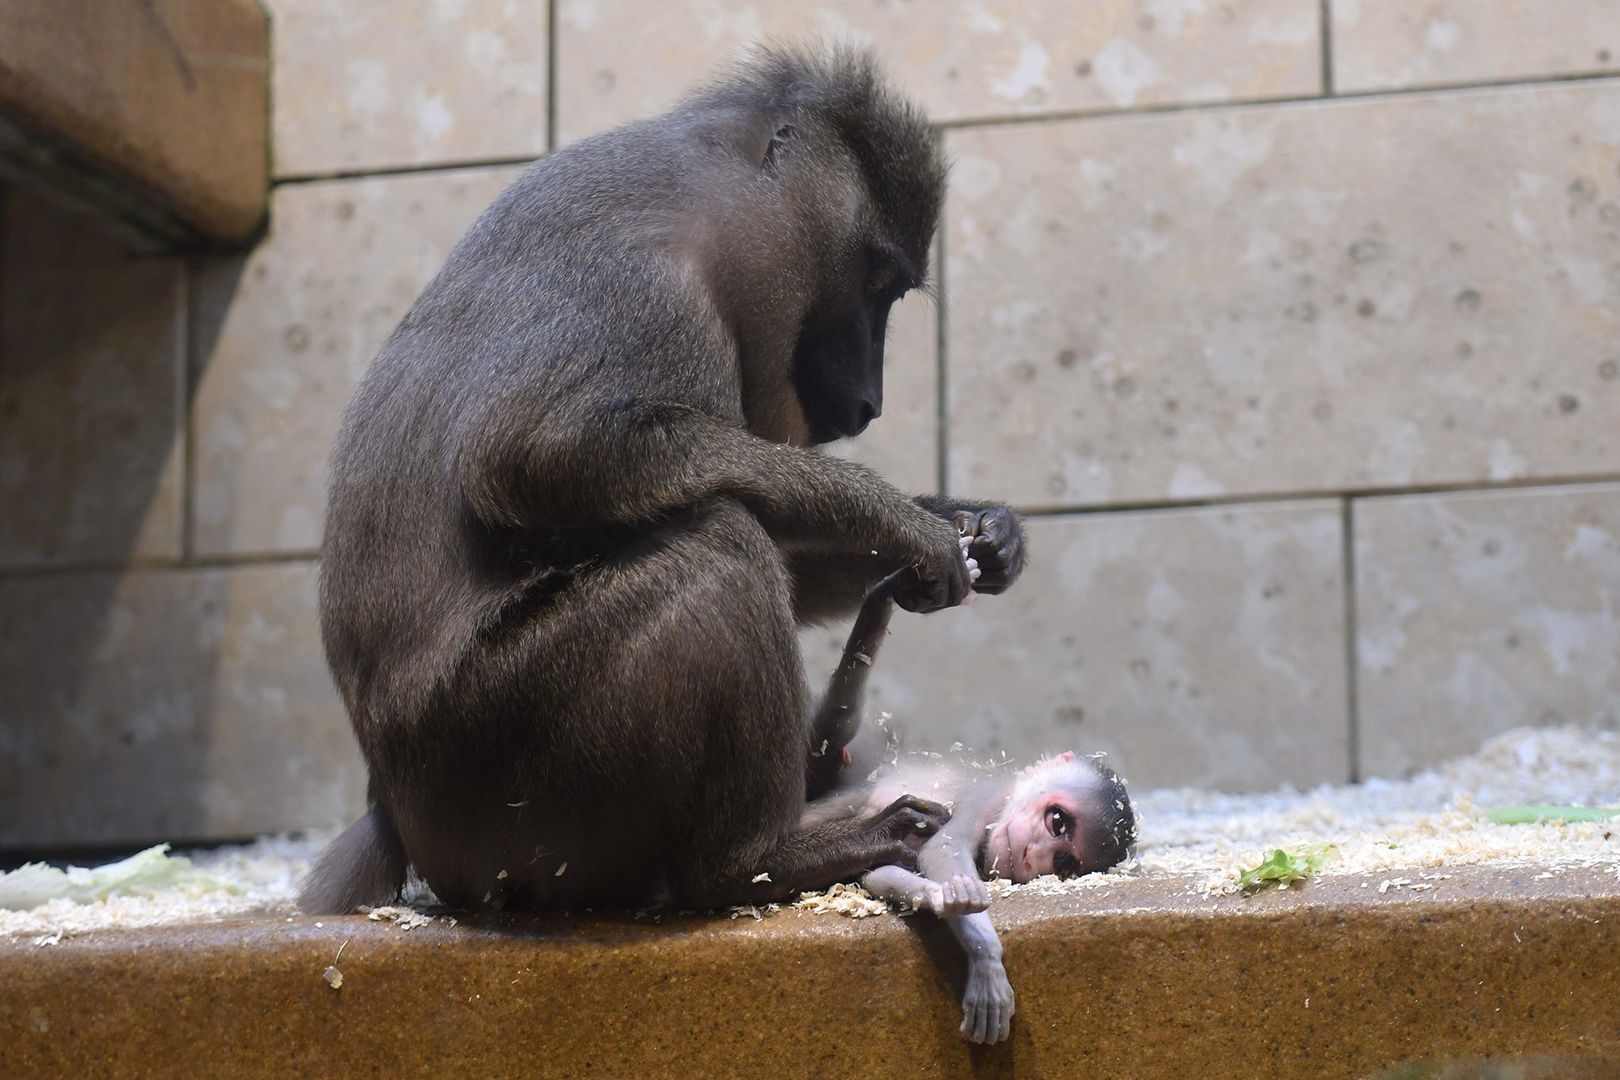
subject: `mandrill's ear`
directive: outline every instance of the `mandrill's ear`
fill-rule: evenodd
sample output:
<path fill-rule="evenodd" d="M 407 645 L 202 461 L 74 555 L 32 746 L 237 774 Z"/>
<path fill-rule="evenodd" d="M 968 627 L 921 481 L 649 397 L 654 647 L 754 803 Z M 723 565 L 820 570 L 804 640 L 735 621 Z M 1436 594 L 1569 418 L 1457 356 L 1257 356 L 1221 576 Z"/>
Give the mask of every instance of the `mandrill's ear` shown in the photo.
<path fill-rule="evenodd" d="M 703 142 L 731 153 L 761 170 L 771 170 L 777 163 L 785 141 L 789 141 L 797 135 L 796 129 L 786 123 L 777 115 L 750 110 L 735 110 L 726 114 L 723 119 L 704 125 L 698 135 Z"/>
<path fill-rule="evenodd" d="M 754 159 L 760 163 L 761 170 L 771 170 L 777 167 L 789 152 L 792 144 L 798 137 L 798 130 L 790 124 L 784 124 L 774 128 L 762 150 Z"/>

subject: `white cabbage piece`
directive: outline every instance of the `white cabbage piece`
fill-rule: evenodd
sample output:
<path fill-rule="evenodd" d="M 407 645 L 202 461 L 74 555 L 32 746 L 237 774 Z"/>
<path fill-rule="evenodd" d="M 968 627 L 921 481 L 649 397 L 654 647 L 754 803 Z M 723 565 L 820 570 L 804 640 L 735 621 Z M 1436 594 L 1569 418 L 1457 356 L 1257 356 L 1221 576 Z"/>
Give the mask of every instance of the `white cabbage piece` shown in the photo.
<path fill-rule="evenodd" d="M 141 894 L 190 885 L 239 891 L 240 886 L 193 869 L 190 859 L 168 855 L 170 844 L 164 843 L 146 849 L 120 861 L 93 868 L 69 866 L 65 871 L 42 863 L 28 863 L 11 872 L 0 874 L 0 910 L 29 910 L 56 899 L 65 899 L 80 903 L 97 901 L 113 895 Z"/>

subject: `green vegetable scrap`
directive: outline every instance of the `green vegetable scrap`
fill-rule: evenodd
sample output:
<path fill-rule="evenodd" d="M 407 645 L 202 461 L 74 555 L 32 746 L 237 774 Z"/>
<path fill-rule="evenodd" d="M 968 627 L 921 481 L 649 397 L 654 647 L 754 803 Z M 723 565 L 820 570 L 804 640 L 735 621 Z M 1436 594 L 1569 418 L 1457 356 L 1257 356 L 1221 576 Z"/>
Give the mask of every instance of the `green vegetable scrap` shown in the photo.
<path fill-rule="evenodd" d="M 1274 884 L 1281 888 L 1286 888 L 1319 872 L 1339 856 L 1338 848 L 1329 842 L 1298 846 L 1292 852 L 1281 849 L 1270 849 L 1260 864 L 1241 871 L 1238 883 L 1243 892 L 1252 892 Z"/>
<path fill-rule="evenodd" d="M 1566 823 L 1604 821 L 1620 815 L 1620 808 L 1538 805 L 1500 807 L 1488 810 L 1485 816 L 1490 823 L 1508 825 L 1562 822 Z"/>
<path fill-rule="evenodd" d="M 188 858 L 167 855 L 169 844 L 158 844 L 121 861 L 96 868 L 71 867 L 61 870 L 42 863 L 28 863 L 9 873 L 0 873 L 0 910 L 28 910 L 55 899 L 66 899 L 80 903 L 96 901 L 112 895 L 149 894 L 163 889 L 193 885 L 236 892 L 239 886 L 193 869 Z"/>

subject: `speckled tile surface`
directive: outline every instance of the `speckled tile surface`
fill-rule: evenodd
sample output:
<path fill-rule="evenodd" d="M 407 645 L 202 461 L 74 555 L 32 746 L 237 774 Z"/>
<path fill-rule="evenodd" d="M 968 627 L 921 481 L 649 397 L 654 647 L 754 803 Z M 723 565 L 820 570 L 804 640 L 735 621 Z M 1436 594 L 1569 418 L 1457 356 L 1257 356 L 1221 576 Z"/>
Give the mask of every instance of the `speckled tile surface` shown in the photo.
<path fill-rule="evenodd" d="M 0 849 L 238 837 L 349 818 L 363 806 L 364 770 L 321 654 L 315 611 L 316 567 L 310 562 L 254 567 L 61 575 L 0 581 L 0 744 Z"/>
<path fill-rule="evenodd" d="M 545 151 L 547 139 L 547 5 L 529 0 L 393 0 L 385 4 L 356 0 L 266 0 L 272 14 L 274 163 L 277 176 L 322 174 L 533 157 Z"/>
<path fill-rule="evenodd" d="M 755 41 L 820 39 L 861 43 L 877 47 L 894 79 L 938 121 L 1069 111 L 1313 94 L 1321 89 L 1320 11 L 1314 0 L 1250 0 L 1243 5 L 1115 0 L 1078 4 L 1057 0 L 1017 3 L 1006 0 L 830 0 L 725 4 L 710 0 L 558 0 L 558 140 L 563 143 L 669 107 L 683 90 Z"/>
<path fill-rule="evenodd" d="M 1620 485 L 1608 484 L 1534 490 L 1409 496 L 1358 501 L 1354 514 L 1363 773 L 1395 777 L 1477 745 L 1481 739 L 1524 722 L 1620 726 Z"/>
<path fill-rule="evenodd" d="M 952 742 L 1026 761 L 1055 750 L 1108 751 L 1123 774 L 1139 785 L 1202 785 L 1237 791 L 1269 788 L 1283 775 L 1303 784 L 1349 778 L 1344 660 L 1341 519 L 1337 502 L 1318 501 L 1281 507 L 1218 508 L 1045 518 L 1027 521 L 1031 562 L 1019 583 L 1004 595 L 979 597 L 970 607 L 921 616 L 897 613 L 872 676 L 870 708 L 890 711 L 918 745 L 943 751 Z M 807 634 L 809 678 L 815 686 L 834 669 L 847 627 Z"/>
<path fill-rule="evenodd" d="M 1053 506 L 1589 475 L 1612 470 L 1620 455 L 1619 308 L 1612 302 L 1620 285 L 1620 81 L 957 131 L 947 141 L 955 158 L 946 243 L 949 480 L 954 488 L 995 491 L 1018 503 Z"/>
<path fill-rule="evenodd" d="M 326 500 L 326 463 L 343 407 L 373 356 L 472 221 L 521 170 L 514 168 L 458 170 L 279 187 L 275 192 L 272 231 L 247 259 L 208 259 L 197 277 L 192 323 L 196 360 L 193 428 L 195 435 L 193 542 L 199 555 L 311 552 L 320 544 Z"/>
<path fill-rule="evenodd" d="M 1431 0 L 1422 4 L 1404 0 L 1336 0 L 1330 5 L 1335 89 L 1353 91 L 1620 71 L 1620 8 L 1609 0 L 1567 0 L 1551 5 L 1535 0 Z"/>
<path fill-rule="evenodd" d="M 113 238 L 86 221 L 61 212 L 14 188 L 0 194 L 0 424 L 0 569 L 48 567 L 88 561 L 112 562 L 131 557 L 177 557 L 181 546 L 181 445 L 184 276 L 178 259 L 134 259 Z"/>

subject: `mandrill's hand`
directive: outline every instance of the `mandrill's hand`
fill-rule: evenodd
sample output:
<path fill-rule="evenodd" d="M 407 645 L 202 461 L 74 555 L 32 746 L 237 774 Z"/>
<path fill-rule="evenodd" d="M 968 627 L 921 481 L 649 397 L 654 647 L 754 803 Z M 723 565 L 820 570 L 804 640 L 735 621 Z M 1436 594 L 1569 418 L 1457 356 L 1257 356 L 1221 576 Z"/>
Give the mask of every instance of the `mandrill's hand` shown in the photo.
<path fill-rule="evenodd" d="M 975 592 L 993 594 L 1002 593 L 1022 572 L 1025 559 L 1024 531 L 1021 520 L 1011 508 L 1000 505 L 990 505 L 982 508 L 958 510 L 950 517 L 959 534 L 971 540 L 965 552 L 977 565 L 980 573 L 973 587 Z"/>
<path fill-rule="evenodd" d="M 912 564 L 881 584 L 893 583 L 892 597 L 901 609 L 917 613 L 928 613 L 959 605 L 969 598 L 979 570 L 967 554 L 964 538 L 946 522 L 921 514 L 924 535 L 917 545 L 919 550 Z"/>

